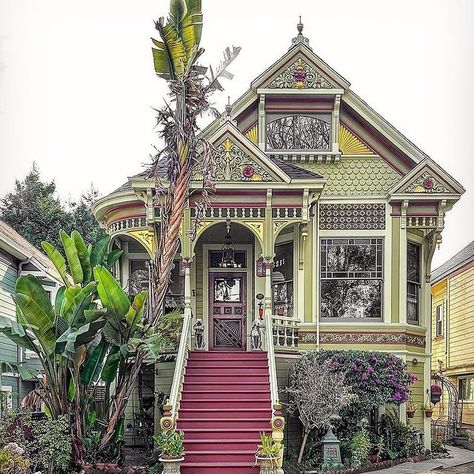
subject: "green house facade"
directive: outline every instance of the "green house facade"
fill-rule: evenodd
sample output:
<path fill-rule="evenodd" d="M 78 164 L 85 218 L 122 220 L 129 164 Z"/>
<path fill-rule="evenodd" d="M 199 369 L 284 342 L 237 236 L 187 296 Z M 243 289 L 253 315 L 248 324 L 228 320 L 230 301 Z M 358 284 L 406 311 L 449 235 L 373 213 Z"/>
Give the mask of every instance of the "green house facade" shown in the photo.
<path fill-rule="evenodd" d="M 191 359 L 205 360 L 195 352 L 229 354 L 262 351 L 267 352 L 271 403 L 281 399 L 281 388 L 288 384 L 288 363 L 305 349 L 354 349 L 387 351 L 407 361 L 409 370 L 419 376 L 413 391 L 415 403 L 423 404 L 430 386 L 431 321 L 430 284 L 431 260 L 443 232 L 445 215 L 465 192 L 460 184 L 353 92 L 348 81 L 317 56 L 300 30 L 287 52 L 252 82 L 248 90 L 201 133 L 218 151 L 214 176 L 216 190 L 196 229 L 194 225 L 199 194 L 194 192 L 184 216 L 180 245 L 165 307 L 169 310 L 182 307 L 188 339 L 182 342 L 176 361 L 157 369 L 155 392 L 170 398 L 171 408 L 165 415 L 187 431 L 182 405 L 186 398 L 186 377 Z M 95 203 L 94 214 L 124 252 L 117 272 L 124 286 L 131 292 L 148 283 L 147 266 L 155 251 L 155 229 L 161 218 L 154 202 L 156 181 L 143 173 L 129 178 L 122 187 Z M 419 410 L 410 422 L 423 432 L 426 446 L 430 446 L 430 420 Z M 190 186 L 198 191 L 201 185 L 198 169 Z M 255 347 L 258 333 L 263 335 L 262 347 Z M 402 404 L 399 415 L 406 420 L 406 407 Z M 162 416 L 155 407 L 156 420 Z M 128 426 L 133 432 L 133 419 Z"/>

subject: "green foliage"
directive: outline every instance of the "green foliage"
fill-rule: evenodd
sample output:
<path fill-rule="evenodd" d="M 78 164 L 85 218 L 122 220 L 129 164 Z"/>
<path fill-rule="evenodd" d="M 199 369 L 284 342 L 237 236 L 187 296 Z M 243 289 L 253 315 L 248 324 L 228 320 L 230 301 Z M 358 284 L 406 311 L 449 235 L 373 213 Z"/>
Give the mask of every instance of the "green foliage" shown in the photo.
<path fill-rule="evenodd" d="M 262 432 L 260 434 L 260 443 L 257 448 L 256 456 L 264 458 L 278 458 L 280 455 L 281 448 L 279 444 L 274 443 L 272 436 Z"/>
<path fill-rule="evenodd" d="M 56 185 L 54 181 L 48 182 L 42 181 L 38 167 L 33 163 L 32 169 L 22 181 L 16 180 L 14 190 L 4 196 L 0 204 L 0 218 L 12 227 L 21 235 L 38 248 L 43 240 L 49 241 L 56 247 L 61 244 L 59 233 L 60 229 L 70 230 L 75 227 L 84 235 L 88 235 L 90 241 L 95 242 L 105 235 L 104 230 L 100 228 L 91 211 L 91 206 L 98 197 L 98 191 L 92 187 L 85 193 L 81 197 L 77 203 L 63 203 L 56 195 Z"/>
<path fill-rule="evenodd" d="M 164 458 L 180 458 L 184 456 L 184 431 L 165 430 L 154 436 L 154 439 L 160 452 L 160 456 Z"/>
<path fill-rule="evenodd" d="M 328 472 L 336 470 L 339 466 L 339 465 L 335 459 L 333 458 L 329 458 L 327 461 L 322 464 L 321 468 L 322 472 Z"/>
<path fill-rule="evenodd" d="M 359 467 L 365 463 L 371 447 L 370 436 L 364 428 L 353 436 L 349 442 L 348 446 L 350 451 L 351 457 L 351 467 Z"/>
<path fill-rule="evenodd" d="M 424 449 L 416 432 L 412 426 L 406 425 L 400 420 L 395 410 L 391 411 L 390 410 L 381 416 L 381 420 L 379 424 L 378 429 L 385 441 L 386 449 L 386 454 L 383 456 L 392 459 L 410 457 L 422 453 Z"/>
<path fill-rule="evenodd" d="M 27 459 L 22 456 L 13 453 L 9 451 L 4 449 L 0 449 L 0 474 L 27 474 L 31 471 L 29 469 L 30 465 Z"/>
<path fill-rule="evenodd" d="M 30 413 L 22 411 L 8 414 L 0 420 L 0 439 L 6 443 L 15 443 L 25 450 L 23 456 L 27 461 L 33 472 L 40 471 L 46 474 L 69 473 L 69 463 L 72 447 L 72 443 L 67 416 L 61 416 L 56 420 L 49 418 L 33 419 Z"/>

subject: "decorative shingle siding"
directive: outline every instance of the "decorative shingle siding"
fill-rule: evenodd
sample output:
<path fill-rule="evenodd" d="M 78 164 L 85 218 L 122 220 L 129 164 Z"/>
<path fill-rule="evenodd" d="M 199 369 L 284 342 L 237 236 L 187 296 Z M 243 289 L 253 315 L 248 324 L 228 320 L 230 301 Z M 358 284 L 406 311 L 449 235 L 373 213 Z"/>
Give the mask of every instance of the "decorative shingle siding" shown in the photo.
<path fill-rule="evenodd" d="M 7 263 L 2 259 L 0 259 L 0 315 L 5 317 L 15 318 L 15 306 L 11 295 L 14 294 L 17 275 L 17 270 Z M 8 362 L 17 361 L 17 346 L 4 336 L 0 334 L 0 360 L 6 361 Z"/>
<path fill-rule="evenodd" d="M 362 195 L 366 196 L 371 195 L 384 195 L 396 183 L 400 180 L 401 176 L 384 161 L 381 158 L 375 157 L 373 158 L 359 158 L 341 159 L 340 161 L 327 163 L 310 163 L 300 162 L 298 166 L 321 175 L 328 180 L 321 196 L 339 196 L 341 197 Z"/>

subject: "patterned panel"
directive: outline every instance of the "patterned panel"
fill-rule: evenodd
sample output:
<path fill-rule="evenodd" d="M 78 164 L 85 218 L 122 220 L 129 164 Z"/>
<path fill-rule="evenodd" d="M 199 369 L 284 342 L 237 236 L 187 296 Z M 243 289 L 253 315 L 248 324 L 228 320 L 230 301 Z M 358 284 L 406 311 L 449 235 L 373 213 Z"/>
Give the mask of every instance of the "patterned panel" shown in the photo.
<path fill-rule="evenodd" d="M 294 63 L 289 66 L 270 82 L 268 86 L 270 88 L 283 89 L 301 89 L 305 88 L 314 89 L 331 89 L 335 87 L 324 77 L 305 61 L 301 58 L 298 58 Z"/>
<path fill-rule="evenodd" d="M 406 333 L 376 333 L 356 332 L 358 333 L 320 332 L 320 342 L 324 344 L 403 344 L 421 347 L 425 347 L 426 342 L 425 337 Z M 300 343 L 317 343 L 317 332 L 306 332 L 302 333 L 300 330 Z"/>
<path fill-rule="evenodd" d="M 385 229 L 385 204 L 323 204 L 320 206 L 319 225 L 320 229 L 329 230 L 361 230 L 363 229 L 372 230 L 376 229 L 381 230 Z"/>
<path fill-rule="evenodd" d="M 214 318 L 214 347 L 225 347 L 242 348 L 242 319 L 233 320 L 235 319 L 220 319 Z"/>
<path fill-rule="evenodd" d="M 343 159 L 334 163 L 298 163 L 299 167 L 315 172 L 323 176 L 328 180 L 322 194 L 324 196 L 380 195 L 385 193 L 400 180 L 401 176 L 392 168 L 380 158 L 375 157 L 373 158 L 355 158 Z"/>

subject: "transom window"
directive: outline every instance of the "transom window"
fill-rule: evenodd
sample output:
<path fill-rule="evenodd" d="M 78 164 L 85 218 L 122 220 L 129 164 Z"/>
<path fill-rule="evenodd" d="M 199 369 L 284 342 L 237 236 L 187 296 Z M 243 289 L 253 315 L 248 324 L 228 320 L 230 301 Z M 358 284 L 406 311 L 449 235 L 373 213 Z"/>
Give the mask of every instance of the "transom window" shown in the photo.
<path fill-rule="evenodd" d="M 298 115 L 290 115 L 277 118 L 272 120 L 270 115 L 267 123 L 266 132 L 267 148 L 275 150 L 329 150 L 330 146 L 330 126 L 329 121 L 319 117 Z"/>
<path fill-rule="evenodd" d="M 421 247 L 417 244 L 408 241 L 407 250 L 407 322 L 411 324 L 419 324 L 420 300 L 421 279 L 420 276 L 420 265 Z"/>
<path fill-rule="evenodd" d="M 321 239 L 321 318 L 353 318 L 358 319 L 382 317 L 383 265 L 383 238 L 340 238 L 336 239 Z"/>

